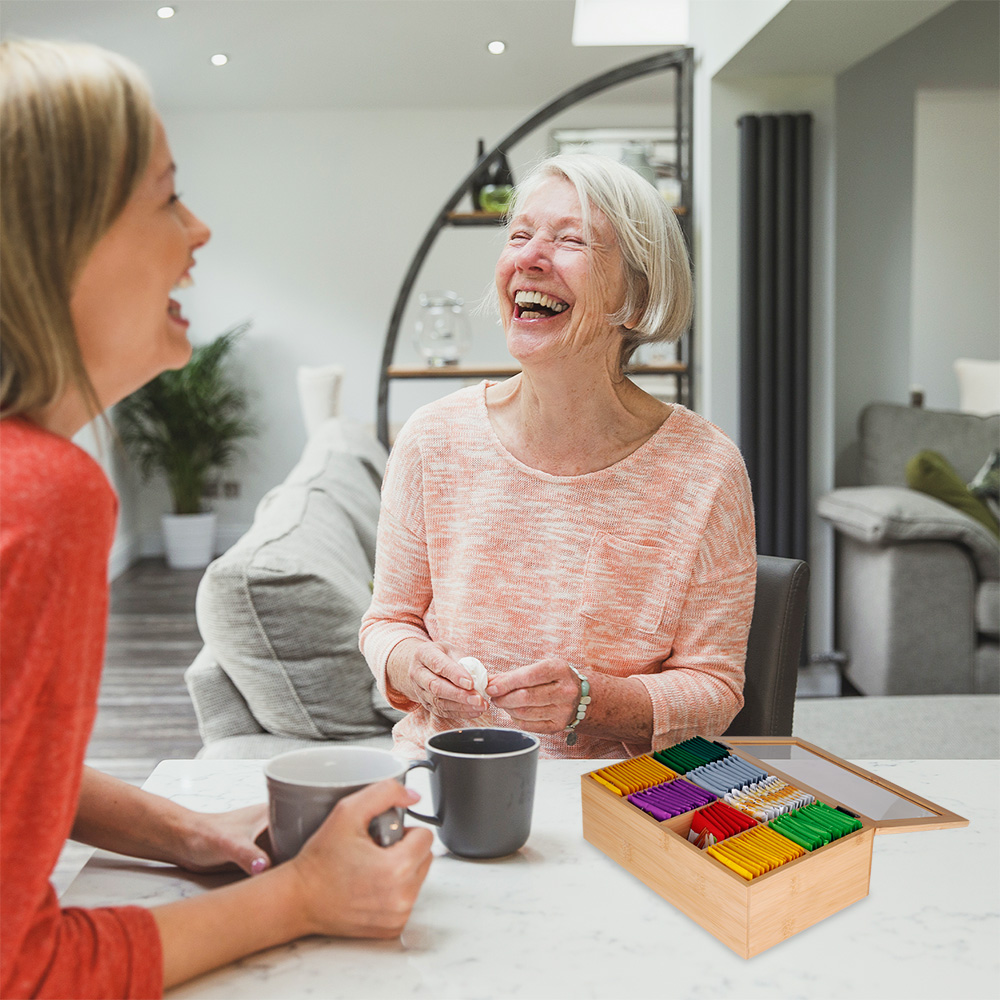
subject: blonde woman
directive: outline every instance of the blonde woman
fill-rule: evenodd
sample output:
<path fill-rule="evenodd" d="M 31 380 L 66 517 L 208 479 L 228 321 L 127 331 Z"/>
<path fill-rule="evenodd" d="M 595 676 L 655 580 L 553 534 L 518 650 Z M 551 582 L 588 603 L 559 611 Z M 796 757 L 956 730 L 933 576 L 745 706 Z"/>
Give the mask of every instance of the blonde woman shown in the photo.
<path fill-rule="evenodd" d="M 742 706 L 743 668 L 754 594 L 756 561 L 753 513 L 746 471 L 736 447 L 714 426 L 685 407 L 655 400 L 623 374 L 638 344 L 679 337 L 691 313 L 691 277 L 680 227 L 653 187 L 632 171 L 606 158 L 577 153 L 544 161 L 520 188 L 494 277 L 507 348 L 523 370 L 511 379 L 461 390 L 414 413 L 395 442 L 383 490 L 373 601 L 361 627 L 361 648 L 390 703 L 409 713 L 394 729 L 397 748 L 415 757 L 433 732 L 471 723 L 510 726 L 540 734 L 543 755 L 595 758 L 633 756 L 694 735 L 721 734 Z M 460 658 L 480 659 L 490 677 L 483 699 Z"/>
<path fill-rule="evenodd" d="M 106 563 L 115 528 L 116 498 L 98 465 L 69 439 L 87 422 L 164 369 L 182 367 L 189 357 L 188 324 L 170 290 L 186 281 L 210 230 L 178 199 L 171 151 L 141 75 L 130 63 L 100 49 L 35 42 L 0 44 L 0 129 L 2 240 L 0 428 L 0 613 L 3 644 L 0 674 L 0 868 L 3 932 L 0 941 L 0 996 L 148 996 L 242 955 L 308 934 L 388 937 L 404 926 L 430 863 L 430 832 L 413 829 L 391 849 L 378 848 L 366 833 L 371 817 L 414 798 L 395 782 L 384 782 L 344 800 L 297 858 L 275 868 L 255 841 L 266 823 L 264 806 L 214 816 L 196 813 L 83 767 L 103 657 L 107 604 Z M 234 865 L 255 876 L 219 890 L 157 908 L 61 909 L 49 880 L 66 836 L 95 846 L 204 871 Z"/>

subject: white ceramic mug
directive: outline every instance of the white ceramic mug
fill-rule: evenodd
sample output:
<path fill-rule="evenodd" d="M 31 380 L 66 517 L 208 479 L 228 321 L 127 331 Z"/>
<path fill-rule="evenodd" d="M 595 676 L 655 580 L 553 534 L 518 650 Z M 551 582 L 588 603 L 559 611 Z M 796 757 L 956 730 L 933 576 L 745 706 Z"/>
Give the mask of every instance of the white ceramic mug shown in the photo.
<path fill-rule="evenodd" d="M 353 746 L 324 746 L 286 752 L 269 760 L 264 767 L 269 799 L 269 831 L 275 859 L 280 862 L 293 858 L 326 818 L 340 799 L 371 784 L 387 779 L 394 779 L 402 783 L 409 763 L 382 749 Z M 369 831 L 375 841 L 387 847 L 403 837 L 403 810 L 396 808 L 379 815 L 372 820 Z"/>

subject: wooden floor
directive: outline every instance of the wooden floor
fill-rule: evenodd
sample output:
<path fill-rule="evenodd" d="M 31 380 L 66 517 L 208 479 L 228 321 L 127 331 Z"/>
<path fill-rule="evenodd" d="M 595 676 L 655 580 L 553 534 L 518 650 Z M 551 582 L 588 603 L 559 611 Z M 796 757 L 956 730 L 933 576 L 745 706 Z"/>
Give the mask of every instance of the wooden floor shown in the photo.
<path fill-rule="evenodd" d="M 163 560 L 149 559 L 139 562 L 112 583 L 106 654 L 96 722 L 89 746 L 87 764 L 137 783 L 142 783 L 161 759 L 192 758 L 201 747 L 193 707 L 182 676 L 202 646 L 195 618 L 195 596 L 202 570 L 170 570 Z"/>
<path fill-rule="evenodd" d="M 145 559 L 117 578 L 112 585 L 105 662 L 94 729 L 88 748 L 86 764 L 140 786 L 162 759 L 192 759 L 201 747 L 194 710 L 182 677 L 202 646 L 195 618 L 195 595 L 203 570 L 170 570 L 162 559 Z M 52 879 L 60 893 L 90 855 L 90 849 L 71 843 L 65 849 Z"/>

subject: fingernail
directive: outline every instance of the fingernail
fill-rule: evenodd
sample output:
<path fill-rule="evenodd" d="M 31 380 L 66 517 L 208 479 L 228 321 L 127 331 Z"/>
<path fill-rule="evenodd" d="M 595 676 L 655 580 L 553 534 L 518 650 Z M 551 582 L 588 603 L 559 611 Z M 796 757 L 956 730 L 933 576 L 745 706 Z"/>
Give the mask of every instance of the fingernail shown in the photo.
<path fill-rule="evenodd" d="M 410 804 L 414 804 L 420 800 L 420 796 L 418 792 L 410 788 L 406 788 L 407 797 Z"/>
<path fill-rule="evenodd" d="M 251 864 L 251 873 L 255 875 L 262 873 L 263 871 L 267 869 L 269 863 L 266 857 L 256 857 Z"/>
<path fill-rule="evenodd" d="M 498 690 L 495 685 L 491 685 L 486 688 L 486 693 L 491 697 L 496 696 Z"/>

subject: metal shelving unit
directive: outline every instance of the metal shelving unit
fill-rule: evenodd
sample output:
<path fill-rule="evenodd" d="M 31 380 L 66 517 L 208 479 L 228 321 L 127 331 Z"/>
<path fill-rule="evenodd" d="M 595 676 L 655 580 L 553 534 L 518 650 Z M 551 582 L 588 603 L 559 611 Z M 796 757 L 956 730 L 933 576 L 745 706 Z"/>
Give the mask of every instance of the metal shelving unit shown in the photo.
<path fill-rule="evenodd" d="M 402 318 L 422 265 L 442 229 L 501 225 L 503 215 L 484 212 L 456 212 L 455 208 L 467 193 L 474 174 L 540 126 L 571 106 L 597 93 L 642 76 L 667 71 L 675 73 L 675 120 L 677 140 L 677 156 L 681 189 L 680 205 L 675 210 L 689 246 L 692 238 L 692 170 L 691 149 L 693 50 L 684 48 L 671 50 L 627 64 L 593 78 L 558 96 L 515 127 L 474 165 L 436 215 L 412 259 L 396 298 L 385 340 L 381 362 L 377 404 L 377 431 L 382 444 L 389 445 L 388 403 L 391 382 L 400 379 L 453 379 L 507 377 L 520 371 L 516 365 L 483 366 L 463 365 L 436 368 L 421 366 L 398 366 L 393 364 Z M 629 374 L 673 376 L 680 401 L 690 405 L 693 399 L 694 387 L 691 363 L 693 330 L 689 328 L 678 344 L 679 362 L 658 366 L 637 365 L 629 368 Z"/>

